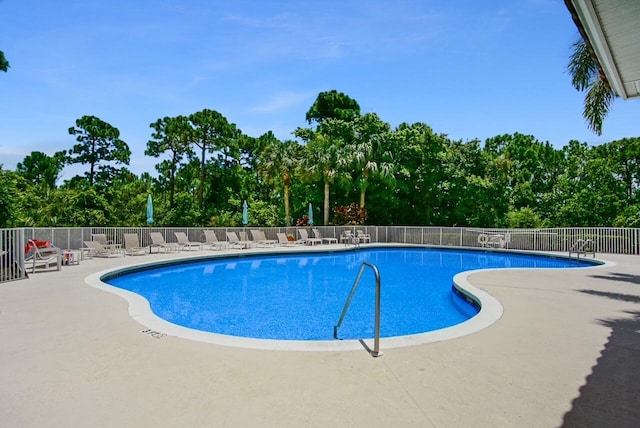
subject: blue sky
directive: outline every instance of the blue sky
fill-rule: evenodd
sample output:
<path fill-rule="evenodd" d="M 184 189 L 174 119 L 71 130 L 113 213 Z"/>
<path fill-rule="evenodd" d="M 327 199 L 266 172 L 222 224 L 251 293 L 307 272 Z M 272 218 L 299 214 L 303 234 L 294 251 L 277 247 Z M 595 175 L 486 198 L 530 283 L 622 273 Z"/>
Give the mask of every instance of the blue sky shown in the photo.
<path fill-rule="evenodd" d="M 640 135 L 640 102 L 616 100 L 600 138 L 589 131 L 582 117 L 583 95 L 572 88 L 566 69 L 570 48 L 579 35 L 562 0 L 479 1 L 475 0 L 313 1 L 124 0 L 94 1 L 0 0 L 0 46 L 11 65 L 8 73 L 0 73 L 0 163 L 9 170 L 35 149 L 49 154 L 72 147 L 76 140 L 66 132 L 82 115 L 94 115 L 118 128 L 133 152 L 129 169 L 138 174 L 145 171 L 155 174 L 154 166 L 160 160 L 143 155 L 152 131 L 149 124 L 164 116 L 188 115 L 206 108 L 219 111 L 246 134 L 256 137 L 271 130 L 281 139 L 291 139 L 294 128 L 305 125 L 305 114 L 320 91 L 335 89 L 357 100 L 363 113 L 374 112 L 393 127 L 403 122 L 423 122 L 454 139 L 464 141 L 517 132 L 533 135 L 560 148 L 573 139 L 593 145 Z"/>

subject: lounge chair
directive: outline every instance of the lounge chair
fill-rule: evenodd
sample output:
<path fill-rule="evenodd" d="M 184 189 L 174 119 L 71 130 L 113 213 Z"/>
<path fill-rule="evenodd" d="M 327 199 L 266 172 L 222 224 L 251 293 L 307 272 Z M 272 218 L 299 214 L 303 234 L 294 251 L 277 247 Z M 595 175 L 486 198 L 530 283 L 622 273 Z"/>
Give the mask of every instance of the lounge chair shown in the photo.
<path fill-rule="evenodd" d="M 189 240 L 185 232 L 174 232 L 175 235 L 179 245 L 181 249 L 188 249 L 190 252 L 192 248 L 197 248 L 198 250 L 202 250 L 202 243 L 198 242 L 190 241 Z"/>
<path fill-rule="evenodd" d="M 298 229 L 298 232 L 300 236 L 300 241 L 304 242 L 306 244 L 311 245 L 320 244 L 322 243 L 322 239 L 314 238 L 310 238 L 306 229 Z"/>
<path fill-rule="evenodd" d="M 124 235 L 125 255 L 143 255 L 147 254 L 147 248 L 140 245 L 139 238 L 137 233 L 125 233 Z"/>
<path fill-rule="evenodd" d="M 248 248 L 252 244 L 247 240 L 240 240 L 235 232 L 226 232 L 227 240 L 228 241 L 230 246 L 232 246 L 240 248 Z"/>
<path fill-rule="evenodd" d="M 366 233 L 362 230 L 358 230 L 356 231 L 357 235 L 356 235 L 360 242 L 365 243 L 370 243 L 371 241 L 371 237 L 369 233 Z"/>
<path fill-rule="evenodd" d="M 115 243 L 114 241 L 110 240 L 107 239 L 106 234 L 92 234 L 92 240 L 95 241 L 99 242 L 102 246 L 108 249 L 115 249 L 120 248 L 120 244 Z"/>
<path fill-rule="evenodd" d="M 253 236 L 253 240 L 255 241 L 257 245 L 270 246 L 275 246 L 278 242 L 277 240 L 273 240 L 267 239 L 265 234 L 263 231 L 259 230 L 250 230 L 251 235 Z"/>
<path fill-rule="evenodd" d="M 478 243 L 481 247 L 485 247 L 504 248 L 508 242 L 505 239 L 505 235 L 498 233 L 493 233 L 487 234 L 482 232 L 478 237 Z"/>
<path fill-rule="evenodd" d="M 249 247 L 253 247 L 257 245 L 257 243 L 249 237 L 248 233 L 244 231 L 240 231 L 239 233 L 238 231 L 239 240 L 242 242 L 247 242 L 249 245 Z"/>
<path fill-rule="evenodd" d="M 290 241 L 285 233 L 277 233 L 278 243 L 279 245 L 284 246 L 295 246 L 297 242 L 295 241 Z"/>
<path fill-rule="evenodd" d="M 180 249 L 180 245 L 177 243 L 167 243 L 164 238 L 162 234 L 158 232 L 151 232 L 150 235 L 153 247 L 158 247 L 158 252 L 162 248 L 164 252 L 178 252 Z"/>
<path fill-rule="evenodd" d="M 106 234 L 92 234 L 92 240 L 95 241 L 99 242 L 101 245 L 105 246 L 111 243 L 107 239 Z"/>
<path fill-rule="evenodd" d="M 84 241 L 84 244 L 87 248 L 86 256 L 90 258 L 95 257 L 109 257 L 124 256 L 124 252 L 119 248 L 111 247 L 106 247 L 99 242 L 100 241 Z"/>
<path fill-rule="evenodd" d="M 55 247 L 38 248 L 36 243 L 29 239 L 29 243 L 33 246 L 25 257 L 25 267 L 31 266 L 32 270 L 32 274 L 36 272 L 36 268 L 42 268 L 46 269 L 54 267 L 59 271 L 61 270 L 62 262 L 62 254 L 59 248 Z"/>
<path fill-rule="evenodd" d="M 204 230 L 205 240 L 204 245 L 209 245 L 210 249 L 220 249 L 220 250 L 229 248 L 229 243 L 225 241 L 218 241 L 215 231 L 211 230 Z"/>
<path fill-rule="evenodd" d="M 340 238 L 340 243 L 344 242 L 346 246 L 347 245 L 350 244 L 359 245 L 360 241 L 359 238 L 352 233 L 351 230 L 344 230 L 341 235 Z"/>
<path fill-rule="evenodd" d="M 321 242 L 326 242 L 329 244 L 333 243 L 337 244 L 338 242 L 337 238 L 329 237 L 324 237 L 322 236 L 320 231 L 319 230 L 314 228 L 313 231 L 315 238 L 321 240 Z"/>

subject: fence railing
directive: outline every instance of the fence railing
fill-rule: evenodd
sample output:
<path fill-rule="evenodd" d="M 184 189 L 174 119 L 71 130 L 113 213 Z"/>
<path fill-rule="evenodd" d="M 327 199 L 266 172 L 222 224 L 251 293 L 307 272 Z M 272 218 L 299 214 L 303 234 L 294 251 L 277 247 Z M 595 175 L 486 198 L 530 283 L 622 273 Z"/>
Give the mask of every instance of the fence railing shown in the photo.
<path fill-rule="evenodd" d="M 485 246 L 486 238 L 499 237 L 499 246 L 510 249 L 540 251 L 567 252 L 577 240 L 592 240 L 596 253 L 625 254 L 640 255 L 640 228 L 609 228 L 605 227 L 530 229 L 503 229 L 491 228 L 395 226 L 313 226 L 320 231 L 323 237 L 339 238 L 346 229 L 355 234 L 358 229 L 370 234 L 372 242 L 446 246 L 461 246 L 472 247 Z M 0 266 L 0 282 L 26 278 L 24 267 L 24 247 L 28 239 L 37 239 L 50 242 L 61 249 L 82 249 L 85 241 L 91 241 L 93 234 L 106 234 L 108 239 L 121 244 L 125 233 L 137 233 L 143 246 L 151 245 L 150 232 L 161 232 L 167 242 L 178 242 L 173 232 L 185 232 L 191 241 L 204 241 L 204 229 L 214 230 L 219 240 L 226 240 L 225 231 L 246 231 L 257 228 L 249 226 L 228 228 L 178 227 L 97 227 L 0 229 L 0 249 L 2 253 L 2 262 Z M 297 227 L 282 227 L 266 228 L 262 229 L 268 239 L 276 239 L 276 233 L 283 232 L 297 237 Z"/>
<path fill-rule="evenodd" d="M 27 277 L 25 269 L 24 252 L 25 244 L 24 229 L 0 229 L 0 283 L 14 280 L 23 279 Z"/>

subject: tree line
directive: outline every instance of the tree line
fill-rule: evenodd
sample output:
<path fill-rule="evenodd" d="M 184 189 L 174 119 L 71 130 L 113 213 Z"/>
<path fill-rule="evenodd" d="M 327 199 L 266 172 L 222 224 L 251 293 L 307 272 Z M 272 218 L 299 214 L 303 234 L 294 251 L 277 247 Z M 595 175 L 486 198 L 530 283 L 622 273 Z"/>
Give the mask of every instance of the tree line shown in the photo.
<path fill-rule="evenodd" d="M 403 123 L 393 128 L 374 113 L 361 113 L 357 101 L 335 90 L 320 93 L 306 115 L 308 126 L 295 129 L 290 140 L 281 141 L 270 131 L 256 138 L 247 135 L 217 111 L 206 109 L 186 116 L 164 117 L 150 124 L 151 135 L 144 154 L 157 159 L 156 176 L 146 173 L 137 176 L 127 169 L 132 153 L 117 128 L 94 116 L 82 116 L 67 132 L 76 139 L 72 148 L 50 155 L 35 150 L 11 171 L 0 168 L 0 227 L 44 226 L 145 226 L 147 195 L 153 195 L 155 226 L 241 226 L 243 200 L 249 203 L 249 225 L 280 226 L 305 223 L 309 203 L 314 207 L 315 224 L 365 223 L 369 224 L 498 227 L 640 226 L 640 138 L 632 137 L 593 147 L 575 140 L 560 148 L 519 133 L 495 136 L 483 142 L 452 140 L 445 134 L 436 134 L 426 123 Z M 85 172 L 59 184 L 60 173 L 66 166 L 75 164 L 84 166 Z"/>

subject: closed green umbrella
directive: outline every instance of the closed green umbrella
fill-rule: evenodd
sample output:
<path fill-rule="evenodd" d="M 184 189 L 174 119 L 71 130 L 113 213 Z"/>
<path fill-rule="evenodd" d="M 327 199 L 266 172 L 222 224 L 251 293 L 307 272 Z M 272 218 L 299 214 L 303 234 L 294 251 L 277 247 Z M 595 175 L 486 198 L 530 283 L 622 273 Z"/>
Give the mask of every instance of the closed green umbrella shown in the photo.
<path fill-rule="evenodd" d="M 147 208 L 146 210 L 147 218 L 146 222 L 149 224 L 153 224 L 154 220 L 153 215 L 153 204 L 151 195 L 149 193 L 147 201 Z"/>
<path fill-rule="evenodd" d="M 243 203 L 243 207 L 242 220 L 244 225 L 246 226 L 248 222 L 248 206 L 246 200 Z"/>
<path fill-rule="evenodd" d="M 312 205 L 313 204 L 309 203 L 308 214 L 308 223 L 311 225 L 313 225 L 314 222 L 313 217 L 313 212 Z"/>

